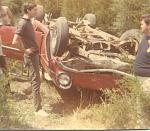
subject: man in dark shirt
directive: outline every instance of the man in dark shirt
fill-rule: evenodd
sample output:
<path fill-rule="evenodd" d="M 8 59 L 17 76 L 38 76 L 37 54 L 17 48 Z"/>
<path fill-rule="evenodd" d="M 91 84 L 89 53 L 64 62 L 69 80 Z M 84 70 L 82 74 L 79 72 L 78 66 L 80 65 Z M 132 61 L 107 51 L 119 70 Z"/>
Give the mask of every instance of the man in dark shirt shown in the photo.
<path fill-rule="evenodd" d="M 36 6 L 36 4 L 30 3 L 28 3 L 24 4 L 24 14 L 20 21 L 15 35 L 13 40 L 13 44 L 15 45 L 23 43 L 24 48 L 19 48 L 24 51 L 25 51 L 26 56 L 30 59 L 32 67 L 31 82 L 33 96 L 35 109 L 35 114 L 43 116 L 48 116 L 48 114 L 43 110 L 42 109 L 41 103 L 40 86 L 40 75 L 39 70 L 40 72 L 39 63 L 39 50 L 36 42 L 35 35 L 35 34 L 31 20 L 34 16 L 35 17 L 37 9 Z"/>
<path fill-rule="evenodd" d="M 146 14 L 148 15 L 143 15 L 141 18 L 141 29 L 143 33 L 144 33 L 143 38 L 140 44 L 139 45 L 138 50 L 134 64 L 134 70 L 136 76 L 137 74 L 137 77 L 141 84 L 141 86 L 144 92 L 150 92 L 150 52 L 148 50 L 150 46 L 150 14 Z"/>
<path fill-rule="evenodd" d="M 149 42 L 148 42 L 150 39 L 150 14 L 146 15 L 145 15 L 141 17 L 141 29 L 143 33 L 144 33 L 143 38 L 140 44 L 139 45 L 138 51 L 136 57 L 134 65 L 134 70 L 136 75 L 144 77 L 150 77 L 150 53 L 148 52 L 147 51 L 149 47 Z"/>

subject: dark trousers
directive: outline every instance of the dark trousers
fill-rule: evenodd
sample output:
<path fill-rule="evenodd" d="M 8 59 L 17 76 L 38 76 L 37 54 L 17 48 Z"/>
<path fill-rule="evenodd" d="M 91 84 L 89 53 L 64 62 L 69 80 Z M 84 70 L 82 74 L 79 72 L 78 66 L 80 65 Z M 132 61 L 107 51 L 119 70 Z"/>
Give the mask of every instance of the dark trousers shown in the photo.
<path fill-rule="evenodd" d="M 32 72 L 31 75 L 31 84 L 33 96 L 35 110 L 37 111 L 41 109 L 42 109 L 41 102 L 40 87 L 41 82 L 40 77 L 40 73 L 39 60 L 39 56 L 38 54 L 34 54 L 29 57 L 31 61 Z"/>

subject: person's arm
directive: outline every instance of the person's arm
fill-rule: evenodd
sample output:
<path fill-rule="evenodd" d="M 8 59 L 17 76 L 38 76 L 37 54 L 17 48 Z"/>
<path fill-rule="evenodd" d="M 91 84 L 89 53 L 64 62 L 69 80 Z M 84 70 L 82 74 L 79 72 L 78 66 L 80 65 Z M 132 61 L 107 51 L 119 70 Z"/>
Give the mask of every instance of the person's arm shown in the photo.
<path fill-rule="evenodd" d="M 25 50 L 23 46 L 22 39 L 21 41 L 21 36 L 20 36 L 17 34 L 15 34 L 12 42 L 13 47 L 20 49 L 22 51 L 24 51 Z"/>
<path fill-rule="evenodd" d="M 38 20 L 34 20 L 34 23 L 39 30 L 43 32 L 45 37 L 47 37 L 48 33 L 49 33 L 49 29 L 43 24 L 39 21 Z"/>
<path fill-rule="evenodd" d="M 43 41 L 45 44 L 46 46 L 46 43 L 50 42 L 49 41 L 49 32 L 50 32 L 48 28 L 43 24 L 39 21 L 38 20 L 34 20 L 33 24 L 36 29 L 34 30 L 38 29 L 44 33 Z"/>
<path fill-rule="evenodd" d="M 21 37 L 17 34 L 15 34 L 13 39 L 12 43 L 14 46 L 20 43 L 21 41 Z"/>
<path fill-rule="evenodd" d="M 43 39 L 44 43 L 47 43 L 49 39 L 48 38 L 49 33 L 49 29 L 43 24 L 39 21 L 38 20 L 34 20 L 35 27 L 37 28 L 44 33 L 44 38 Z"/>
<path fill-rule="evenodd" d="M 20 49 L 22 51 L 24 51 L 23 42 L 22 43 L 22 38 L 24 35 L 24 30 L 25 26 L 24 23 L 20 22 L 18 26 L 15 34 L 12 42 L 13 47 Z"/>

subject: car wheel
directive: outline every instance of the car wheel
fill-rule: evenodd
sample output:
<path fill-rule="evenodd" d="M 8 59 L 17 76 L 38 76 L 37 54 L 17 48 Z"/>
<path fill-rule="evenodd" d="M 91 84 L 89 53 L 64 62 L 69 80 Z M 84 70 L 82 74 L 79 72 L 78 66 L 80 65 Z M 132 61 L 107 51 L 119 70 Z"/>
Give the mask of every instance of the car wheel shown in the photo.
<path fill-rule="evenodd" d="M 96 22 L 96 18 L 95 14 L 89 13 L 85 15 L 83 19 L 84 20 L 88 20 L 89 22 L 89 26 L 93 28 L 95 28 Z"/>
<path fill-rule="evenodd" d="M 59 18 L 58 18 L 55 24 L 56 28 L 52 31 L 51 30 L 50 36 L 51 34 L 50 38 L 51 36 L 50 41 L 50 51 L 51 57 L 53 56 L 57 56 L 61 57 L 66 50 L 67 46 L 69 42 L 69 31 L 68 22 L 66 18 L 65 17 L 61 17 Z"/>
<path fill-rule="evenodd" d="M 132 54 L 135 54 L 137 52 L 138 46 L 138 45 L 141 41 L 143 34 L 139 29 L 130 29 L 132 30 L 128 30 L 121 35 L 120 40 L 121 42 L 130 40 L 134 40 L 135 44 L 133 47 L 134 49 L 131 49 Z M 134 52 L 132 51 L 134 50 Z"/>
<path fill-rule="evenodd" d="M 132 30 L 128 30 L 121 35 L 120 39 L 121 41 L 125 40 L 134 39 L 138 41 L 139 44 L 142 38 L 143 34 L 139 29 L 130 29 Z"/>

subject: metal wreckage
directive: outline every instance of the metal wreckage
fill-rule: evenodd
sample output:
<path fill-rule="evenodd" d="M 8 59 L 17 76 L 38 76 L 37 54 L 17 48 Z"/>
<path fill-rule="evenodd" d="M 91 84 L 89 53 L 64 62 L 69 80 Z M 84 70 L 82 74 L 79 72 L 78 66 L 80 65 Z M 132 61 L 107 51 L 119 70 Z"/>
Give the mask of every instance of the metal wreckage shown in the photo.
<path fill-rule="evenodd" d="M 44 40 L 43 33 L 39 31 L 36 31 L 36 37 L 38 45 L 40 52 L 40 63 L 43 76 L 44 76 L 45 72 L 50 76 L 56 88 L 63 99 L 65 101 L 72 98 L 76 98 L 76 92 L 78 95 L 79 89 L 88 89 L 95 90 L 104 89 L 108 89 L 116 88 L 116 82 L 124 77 L 133 78 L 132 71 L 132 64 L 134 59 L 134 55 L 136 54 L 138 46 L 142 36 L 142 33 L 137 29 L 132 29 L 127 31 L 119 38 L 115 36 L 105 32 L 96 27 L 95 28 L 95 24 L 96 18 L 94 14 L 86 14 L 82 20 L 74 22 L 72 21 L 68 21 L 65 17 L 61 17 L 57 19 L 52 19 L 48 20 L 48 16 L 44 24 L 49 28 L 50 32 L 46 39 L 46 43 Z M 13 37 L 15 33 L 16 27 L 10 26 L 1 26 L 0 30 L 3 52 L 8 58 L 12 58 L 23 62 L 23 53 L 18 49 L 13 47 L 12 42 Z"/>

